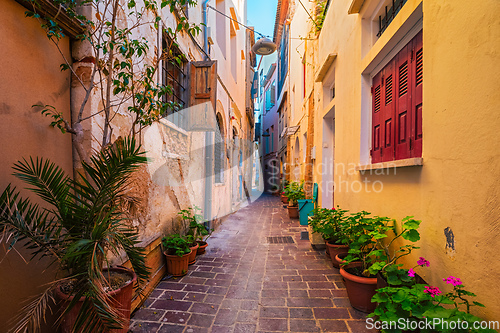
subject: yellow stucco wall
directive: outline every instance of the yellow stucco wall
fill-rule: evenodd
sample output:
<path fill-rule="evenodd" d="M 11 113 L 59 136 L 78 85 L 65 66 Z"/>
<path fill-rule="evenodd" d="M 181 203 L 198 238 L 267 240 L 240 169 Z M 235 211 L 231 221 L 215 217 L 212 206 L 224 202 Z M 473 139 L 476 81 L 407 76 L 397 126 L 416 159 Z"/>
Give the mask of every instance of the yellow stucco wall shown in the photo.
<path fill-rule="evenodd" d="M 500 245 L 500 169 L 499 162 L 500 142 L 499 138 L 500 116 L 497 109 L 500 101 L 500 91 L 498 87 L 500 52 L 500 2 L 492 0 L 478 4 L 456 0 L 422 1 L 409 0 L 384 34 L 375 45 L 367 45 L 363 33 L 366 23 L 359 14 L 346 14 L 351 1 L 332 1 L 320 38 L 316 70 L 326 55 L 333 52 L 338 54 L 334 63 L 336 88 L 335 107 L 335 179 L 336 185 L 335 204 L 352 211 L 367 210 L 374 214 L 400 219 L 409 214 L 422 221 L 420 249 L 407 259 L 407 267 L 413 266 L 420 255 L 431 261 L 431 268 L 418 270 L 426 281 L 449 291 L 441 279 L 450 275 L 460 277 L 467 289 L 477 294 L 476 300 L 486 305 L 486 309 L 474 309 L 475 313 L 486 319 L 497 320 L 500 312 L 498 274 L 500 267 L 497 250 Z M 424 77 L 423 92 L 423 166 L 392 169 L 389 173 L 364 175 L 352 168 L 363 160 L 363 145 L 370 136 L 363 132 L 363 110 L 372 103 L 365 96 L 362 72 L 412 15 L 418 8 L 423 8 Z M 318 103 L 315 120 L 315 144 L 317 148 L 316 165 L 322 160 L 322 128 L 323 116 L 330 108 L 323 108 L 321 83 L 317 83 Z M 446 251 L 444 229 L 449 227 L 453 231 L 456 252 Z M 377 182 L 376 190 L 383 186 L 379 193 L 374 192 L 372 187 L 358 189 L 362 181 Z M 315 181 L 322 182 L 321 172 L 315 171 Z M 375 1 L 365 1 L 365 7 Z"/>

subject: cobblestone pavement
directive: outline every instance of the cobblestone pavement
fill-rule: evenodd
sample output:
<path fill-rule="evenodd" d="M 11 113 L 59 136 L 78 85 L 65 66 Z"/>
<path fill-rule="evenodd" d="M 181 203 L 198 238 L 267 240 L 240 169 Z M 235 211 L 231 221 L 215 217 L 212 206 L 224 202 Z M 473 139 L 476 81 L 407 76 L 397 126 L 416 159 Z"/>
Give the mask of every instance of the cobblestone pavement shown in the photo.
<path fill-rule="evenodd" d="M 197 257 L 197 262 L 191 266 L 188 274 L 182 278 L 163 280 L 141 308 L 133 315 L 130 332 L 196 333 L 201 332 L 223 333 L 266 332 L 366 332 L 364 314 L 351 308 L 338 270 L 332 267 L 329 258 L 325 258 L 324 251 L 315 251 L 307 240 L 301 240 L 301 232 L 307 229 L 300 226 L 298 220 L 290 220 L 278 197 L 264 196 L 252 204 L 229 216 L 208 241 L 209 245 L 205 254 Z M 292 236 L 294 244 L 269 244 L 268 236 Z"/>

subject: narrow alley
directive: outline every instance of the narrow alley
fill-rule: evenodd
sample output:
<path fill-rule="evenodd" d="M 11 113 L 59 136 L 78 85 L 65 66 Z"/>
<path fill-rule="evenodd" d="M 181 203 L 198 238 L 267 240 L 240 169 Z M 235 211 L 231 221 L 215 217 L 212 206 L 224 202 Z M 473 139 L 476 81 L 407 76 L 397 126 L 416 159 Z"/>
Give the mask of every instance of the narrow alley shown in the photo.
<path fill-rule="evenodd" d="M 196 263 L 190 267 L 189 273 L 180 279 L 170 278 L 161 282 L 142 307 L 133 315 L 130 332 L 161 332 L 171 333 L 184 332 L 189 333 L 204 332 L 222 333 L 235 332 L 364 332 L 365 328 L 364 314 L 355 310 L 350 306 L 338 269 L 333 267 L 323 251 L 315 251 L 307 240 L 301 240 L 301 232 L 307 229 L 300 226 L 298 220 L 290 220 L 278 197 L 264 195 L 259 200 L 228 217 L 210 239 L 206 254 L 199 256 Z M 270 237 L 289 237 L 293 238 L 293 243 L 270 244 Z"/>

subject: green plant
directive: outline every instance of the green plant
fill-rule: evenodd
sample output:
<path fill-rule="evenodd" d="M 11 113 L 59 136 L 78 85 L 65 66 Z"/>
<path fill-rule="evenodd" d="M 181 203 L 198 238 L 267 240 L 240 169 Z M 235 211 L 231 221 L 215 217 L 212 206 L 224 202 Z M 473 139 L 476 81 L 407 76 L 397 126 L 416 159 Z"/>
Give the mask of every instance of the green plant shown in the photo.
<path fill-rule="evenodd" d="M 70 179 L 61 168 L 47 160 L 39 159 L 21 160 L 14 165 L 15 176 L 29 185 L 29 189 L 43 202 L 43 206 L 21 197 L 20 193 L 9 184 L 0 196 L 0 226 L 4 234 L 11 240 L 9 250 L 18 242 L 32 252 L 32 258 L 51 257 L 64 271 L 64 280 L 72 280 L 75 287 L 71 294 L 75 297 L 64 310 L 64 314 L 69 312 L 81 297 L 85 297 L 74 327 L 76 331 L 92 331 L 92 327 L 101 332 L 114 327 L 120 327 L 121 321 L 106 290 L 111 285 L 102 269 L 110 264 L 107 255 L 109 251 L 117 257 L 123 252 L 127 255 L 141 283 L 150 275 L 145 264 L 144 248 L 138 246 L 138 233 L 128 222 L 123 205 L 129 199 L 125 190 L 132 172 L 147 161 L 133 139 L 126 139 L 108 147 L 91 158 L 89 164 L 83 162 L 83 168 L 87 178 L 80 174 L 80 182 Z M 16 331 L 37 331 L 53 298 L 53 292 L 59 281 L 55 281 L 38 297 L 24 308 L 24 315 L 20 318 Z"/>
<path fill-rule="evenodd" d="M 291 206 L 295 206 L 298 204 L 298 200 L 303 199 L 305 199 L 305 195 L 303 187 L 303 182 L 297 183 L 299 182 L 290 182 L 286 188 L 285 190 L 285 194 L 289 200 L 290 207 Z"/>
<path fill-rule="evenodd" d="M 315 15 L 315 32 L 318 33 L 321 31 L 326 15 L 326 5 L 328 1 L 326 0 L 316 0 Z"/>
<path fill-rule="evenodd" d="M 337 207 L 337 209 L 333 208 L 332 209 L 322 208 L 315 208 L 313 212 L 314 215 L 309 219 L 309 223 L 311 226 L 313 231 L 321 234 L 324 239 L 336 242 L 336 243 L 340 244 L 344 243 L 345 239 L 340 227 L 346 217 L 345 214 L 348 210 L 343 210 Z"/>
<path fill-rule="evenodd" d="M 194 240 L 203 241 L 204 236 L 209 236 L 209 232 L 204 224 L 204 220 L 203 215 L 200 214 L 201 210 L 199 207 L 195 206 L 194 208 L 189 207 L 189 208 L 182 210 L 178 213 L 186 225 L 187 231 L 187 236 L 192 236 Z"/>
<path fill-rule="evenodd" d="M 395 220 L 391 220 L 392 224 L 386 223 L 377 227 L 372 234 L 372 235 L 376 242 L 376 247 L 383 251 L 380 255 L 376 264 L 371 267 L 372 272 L 380 271 L 382 275 L 390 285 L 397 285 L 408 282 L 406 277 L 398 268 L 402 266 L 402 264 L 397 264 L 397 260 L 410 254 L 415 249 L 420 249 L 413 244 L 406 244 L 402 245 L 397 248 L 394 248 L 395 241 L 401 238 L 407 241 L 414 243 L 421 239 L 418 230 L 421 221 L 413 219 L 413 216 L 406 216 L 401 223 L 400 232 L 398 232 L 397 224 Z M 390 241 L 387 241 L 389 231 L 395 235 Z"/>
<path fill-rule="evenodd" d="M 200 27 L 190 23 L 180 9 L 188 5 L 195 6 L 196 0 L 150 0 L 146 1 L 126 0 L 87 0 L 83 1 L 67 0 L 54 1 L 59 8 L 58 14 L 42 10 L 38 0 L 28 0 L 32 5 L 32 11 L 25 12 L 27 16 L 37 19 L 49 39 L 59 51 L 62 59 L 61 70 L 70 71 L 75 81 L 82 89 L 82 95 L 77 98 L 80 103 L 76 105 L 73 119 L 65 119 L 60 111 L 50 105 L 37 105 L 43 114 L 51 118 L 51 126 L 56 127 L 64 133 L 71 133 L 74 138 L 73 143 L 81 160 L 89 163 L 89 157 L 84 145 L 84 123 L 97 116 L 102 117 L 100 137 L 95 137 L 104 148 L 111 142 L 111 135 L 113 131 L 112 122 L 116 115 L 126 110 L 130 118 L 130 127 L 124 130 L 140 140 L 143 128 L 157 121 L 169 111 L 176 111 L 182 106 L 171 98 L 174 93 L 172 85 L 157 81 L 161 60 L 179 67 L 185 60 L 185 56 L 174 51 L 178 48 L 176 39 L 179 33 L 195 36 L 201 31 Z M 84 75 L 80 73 L 71 59 L 64 56 L 65 52 L 60 46 L 65 35 L 63 28 L 58 24 L 59 11 L 63 11 L 73 20 L 82 26 L 82 33 L 77 36 L 75 45 L 81 45 L 90 66 L 85 68 Z M 162 33 L 166 38 L 166 47 L 155 54 L 156 39 L 153 43 L 142 34 L 148 25 L 150 29 L 159 29 L 160 16 L 166 6 L 175 20 L 173 27 L 164 27 Z M 92 110 L 88 110 L 88 105 L 95 97 L 100 100 Z M 89 13 L 88 17 L 81 13 Z"/>
<path fill-rule="evenodd" d="M 390 286 L 378 289 L 371 301 L 378 303 L 377 309 L 367 317 L 377 319 L 382 332 L 402 332 L 406 330 L 414 330 L 419 328 L 421 332 L 494 332 L 494 330 L 484 329 L 474 329 L 473 322 L 481 322 L 480 318 L 469 313 L 472 306 L 485 307 L 480 303 L 467 299 L 476 295 L 466 290 L 460 279 L 452 276 L 442 280 L 453 286 L 453 290 L 445 294 L 437 287 L 433 287 L 416 281 L 413 269 L 400 269 L 402 275 L 406 275 L 407 284 L 398 286 Z M 430 263 L 421 257 L 417 265 L 429 267 Z"/>
<path fill-rule="evenodd" d="M 384 252 L 377 247 L 377 240 L 387 236 L 383 232 L 390 220 L 388 217 L 368 217 L 369 213 L 363 211 L 352 215 L 346 219 L 346 223 L 343 225 L 346 239 L 349 241 L 349 253 L 345 259 L 345 265 L 354 262 L 360 262 L 359 275 L 368 277 L 374 275 L 378 272 L 380 257 Z"/>
<path fill-rule="evenodd" d="M 181 257 L 186 254 L 190 253 L 191 249 L 189 247 L 189 242 L 183 237 L 178 234 L 171 235 L 162 237 L 162 244 L 167 253 L 167 254 L 174 255 Z"/>

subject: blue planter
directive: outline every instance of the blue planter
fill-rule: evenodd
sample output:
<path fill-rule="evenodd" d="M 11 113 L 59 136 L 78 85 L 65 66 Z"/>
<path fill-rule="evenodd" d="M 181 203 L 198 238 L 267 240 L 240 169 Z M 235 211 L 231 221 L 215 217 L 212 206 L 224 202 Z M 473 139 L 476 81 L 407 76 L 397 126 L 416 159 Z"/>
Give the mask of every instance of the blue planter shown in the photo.
<path fill-rule="evenodd" d="M 299 215 L 299 219 L 300 225 L 308 225 L 308 217 L 313 215 L 314 205 L 314 201 L 311 199 L 300 199 L 299 201 L 298 199 Z"/>

